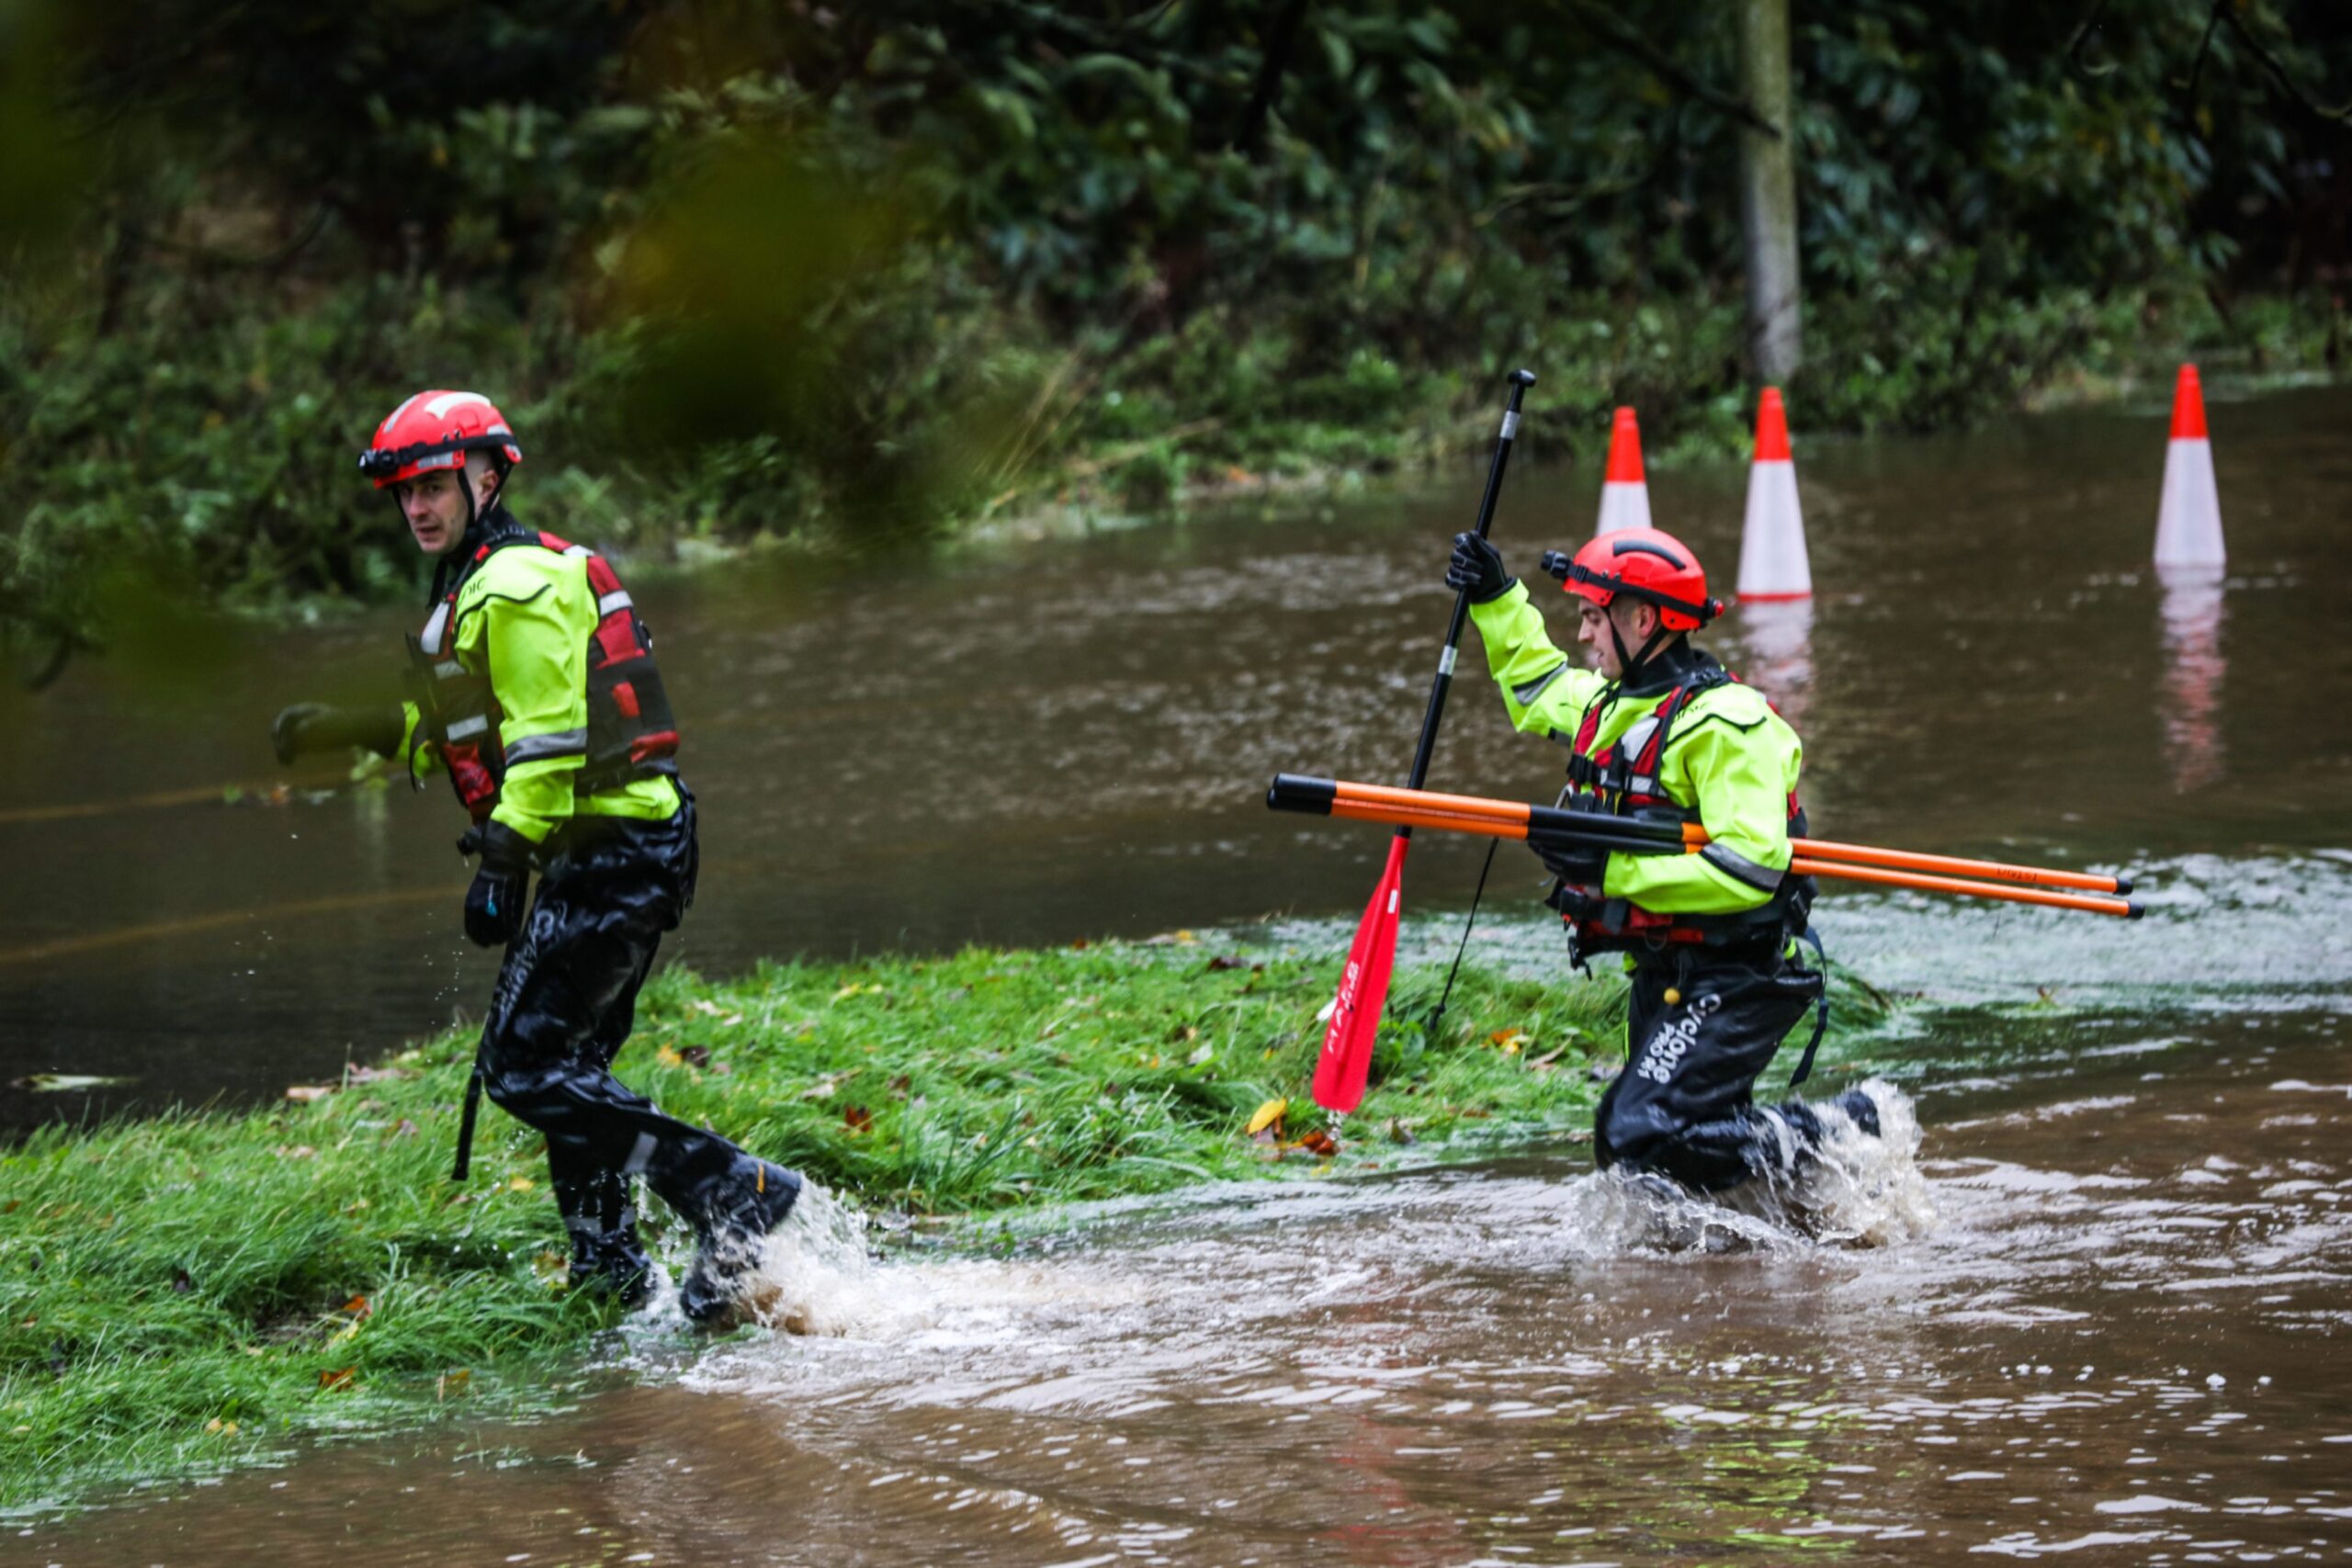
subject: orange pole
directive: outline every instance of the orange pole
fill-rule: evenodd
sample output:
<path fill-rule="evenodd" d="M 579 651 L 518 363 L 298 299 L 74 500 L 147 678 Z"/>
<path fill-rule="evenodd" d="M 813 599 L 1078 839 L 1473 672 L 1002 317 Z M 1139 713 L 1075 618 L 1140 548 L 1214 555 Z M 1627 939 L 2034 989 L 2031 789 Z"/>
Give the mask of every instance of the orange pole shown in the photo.
<path fill-rule="evenodd" d="M 1811 858 L 2010 884 L 2115 895 L 2131 891 L 2130 881 L 2109 876 L 1795 837 L 1791 841 L 1792 852 Z M 1387 821 L 1392 817 L 1366 818 L 1344 808 L 1355 803 L 1419 811 L 1436 809 L 1456 818 L 1517 825 L 1518 833 L 1487 835 L 1523 838 L 1535 808 L 1524 804 L 1344 782 L 1338 783 L 1330 815 Z M 1693 823 L 1680 828 L 1687 846 L 1696 849 L 1712 841 L 1703 826 Z"/>
<path fill-rule="evenodd" d="M 2128 919 L 2140 919 L 2143 908 L 2132 900 L 2070 894 L 1797 857 L 1792 861 L 1791 870 L 1796 874 L 1846 879 L 1893 886 L 2076 910 Z"/>
<path fill-rule="evenodd" d="M 1989 879 L 2007 873 L 2071 879 L 2056 886 L 2109 888 L 2128 884 L 2112 879 L 1983 862 L 1796 839 L 1790 870 L 1795 874 L 2135 919 L 2144 912 L 2139 904 L 2121 897 L 2086 897 L 2007 881 L 1932 874 L 1942 871 L 1969 871 Z M 1459 832 L 1523 841 L 1538 808 L 1522 804 L 1342 782 L 1333 784 L 1327 815 L 1351 819 Z M 1683 825 L 1684 852 L 1694 852 L 1711 840 L 1699 824 Z M 1864 853 L 1886 857 L 1890 864 L 1865 864 L 1849 857 Z M 1321 788 L 1329 781 L 1296 781 Z M 1849 859 L 1825 858 L 1844 852 Z"/>
<path fill-rule="evenodd" d="M 1820 860 L 1831 860 L 1859 864 L 1946 874 L 2028 886 L 2070 888 L 2103 894 L 2129 893 L 2130 881 L 2109 876 L 1807 839 L 1796 838 L 1791 840 L 1792 852 Z M 1707 842 L 1702 828 L 1698 843 Z"/>

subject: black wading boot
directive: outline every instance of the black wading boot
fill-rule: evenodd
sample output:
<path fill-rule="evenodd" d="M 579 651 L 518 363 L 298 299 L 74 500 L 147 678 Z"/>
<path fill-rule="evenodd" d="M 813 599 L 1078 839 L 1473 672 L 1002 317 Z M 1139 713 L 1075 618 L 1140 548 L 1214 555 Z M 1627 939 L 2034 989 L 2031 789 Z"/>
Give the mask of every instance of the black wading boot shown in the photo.
<path fill-rule="evenodd" d="M 571 1289 L 600 1292 L 625 1309 L 633 1309 L 642 1304 L 651 1291 L 652 1261 L 632 1231 L 592 1239 L 576 1237 L 570 1274 Z"/>
<path fill-rule="evenodd" d="M 801 1178 L 787 1168 L 763 1160 L 755 1162 L 751 1179 L 716 1201 L 700 1228 L 698 1250 L 680 1292 L 680 1306 L 690 1320 L 707 1326 L 723 1326 L 736 1306 L 741 1288 L 759 1263 L 763 1240 L 786 1220 L 800 1192 Z"/>

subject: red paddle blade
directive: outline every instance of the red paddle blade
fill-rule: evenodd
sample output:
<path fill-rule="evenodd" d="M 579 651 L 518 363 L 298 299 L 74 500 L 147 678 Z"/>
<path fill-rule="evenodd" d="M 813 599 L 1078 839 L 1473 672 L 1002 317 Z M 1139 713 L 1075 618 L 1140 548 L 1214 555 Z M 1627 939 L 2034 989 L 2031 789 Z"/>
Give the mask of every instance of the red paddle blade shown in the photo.
<path fill-rule="evenodd" d="M 1313 1096 L 1317 1105 L 1336 1112 L 1352 1111 L 1363 1099 L 1376 1035 L 1389 986 L 1398 930 L 1402 868 L 1409 840 L 1401 835 L 1393 839 L 1387 863 L 1358 930 L 1340 983 L 1313 1082 Z"/>

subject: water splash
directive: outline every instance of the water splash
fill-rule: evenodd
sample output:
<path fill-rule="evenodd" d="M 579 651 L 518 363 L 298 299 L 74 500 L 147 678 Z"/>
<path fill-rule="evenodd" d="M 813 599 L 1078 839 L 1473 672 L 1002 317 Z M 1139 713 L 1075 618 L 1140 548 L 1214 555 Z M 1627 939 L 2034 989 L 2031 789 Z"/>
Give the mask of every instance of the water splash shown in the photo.
<path fill-rule="evenodd" d="M 1878 1111 L 1879 1134 L 1867 1133 L 1835 1101 L 1815 1105 L 1824 1129 L 1823 1142 L 1790 1175 L 1758 1179 L 1723 1193 L 1702 1197 L 1655 1177 L 1632 1176 L 1618 1170 L 1594 1173 L 1573 1182 L 1565 1211 L 1589 1258 L 1641 1253 L 1773 1252 L 1815 1247 L 1879 1247 L 1923 1236 L 1932 1229 L 1937 1216 L 1917 1156 L 1923 1135 L 1910 1098 L 1882 1079 L 1860 1087 Z"/>
<path fill-rule="evenodd" d="M 923 1292 L 907 1290 L 899 1274 L 876 1269 L 867 1246 L 867 1220 L 861 1212 L 816 1182 L 807 1179 L 786 1222 L 764 1239 L 739 1296 L 742 1314 L 763 1325 L 802 1336 L 843 1337 L 875 1326 L 878 1321 L 925 1318 L 932 1305 Z"/>

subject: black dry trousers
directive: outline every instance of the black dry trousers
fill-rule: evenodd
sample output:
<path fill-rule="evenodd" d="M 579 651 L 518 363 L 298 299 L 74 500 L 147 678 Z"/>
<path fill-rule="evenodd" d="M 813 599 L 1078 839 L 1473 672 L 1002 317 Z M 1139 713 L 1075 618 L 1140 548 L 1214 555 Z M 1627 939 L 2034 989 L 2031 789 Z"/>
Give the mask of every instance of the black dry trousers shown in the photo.
<path fill-rule="evenodd" d="M 599 1270 L 620 1274 L 644 1264 L 636 1237 L 629 1179 L 639 1175 L 703 1236 L 726 1220 L 760 1180 L 761 1163 L 718 1134 L 671 1118 L 608 1070 L 633 1027 L 635 1004 L 663 935 L 677 927 L 694 895 L 697 866 L 694 802 L 683 790 L 680 811 L 667 821 L 579 817 L 557 829 L 526 927 L 506 951 L 481 1045 L 478 1072 L 491 1100 L 546 1137 L 551 1185 L 571 1238 L 575 1276 Z"/>
<path fill-rule="evenodd" d="M 1787 1034 L 1823 995 L 1825 976 L 1767 943 L 1740 950 L 1681 948 L 1667 953 L 1639 955 L 1629 979 L 1626 1066 L 1611 1084 L 1595 1115 L 1596 1163 L 1657 1171 L 1699 1192 L 1720 1190 L 1758 1176 L 1786 1178 L 1821 1144 L 1822 1127 L 1816 1111 L 1800 1100 L 1764 1109 L 1752 1104 L 1752 1089 Z"/>

